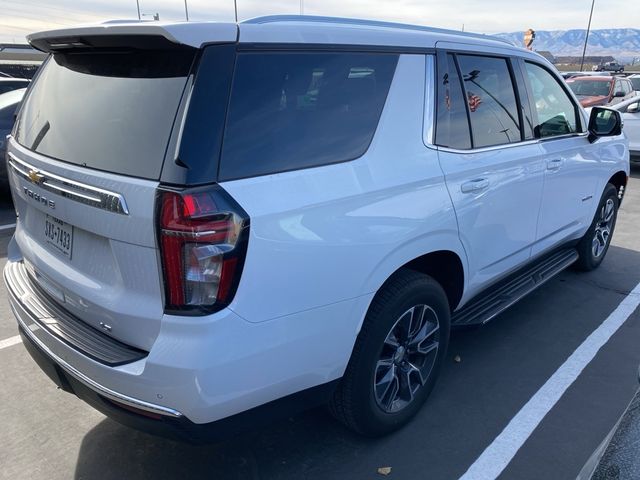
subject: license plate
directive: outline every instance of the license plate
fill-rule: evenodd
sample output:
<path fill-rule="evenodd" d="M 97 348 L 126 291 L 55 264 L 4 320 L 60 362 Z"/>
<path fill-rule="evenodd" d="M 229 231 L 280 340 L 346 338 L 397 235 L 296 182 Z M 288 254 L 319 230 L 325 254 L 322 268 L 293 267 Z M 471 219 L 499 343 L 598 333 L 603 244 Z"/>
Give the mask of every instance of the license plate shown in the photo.
<path fill-rule="evenodd" d="M 44 233 L 47 242 L 57 250 L 69 258 L 71 258 L 71 254 L 73 241 L 73 226 L 66 223 L 56 218 L 46 214 Z"/>

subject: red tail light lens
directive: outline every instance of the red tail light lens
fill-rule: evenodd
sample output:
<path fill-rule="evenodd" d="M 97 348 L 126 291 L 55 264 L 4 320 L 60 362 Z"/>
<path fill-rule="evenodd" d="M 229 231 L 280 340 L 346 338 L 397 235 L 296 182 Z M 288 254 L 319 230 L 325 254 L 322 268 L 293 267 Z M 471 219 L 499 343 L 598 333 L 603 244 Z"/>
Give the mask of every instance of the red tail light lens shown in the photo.
<path fill-rule="evenodd" d="M 220 187 L 216 186 L 181 191 L 175 190 L 161 190 L 159 200 L 159 236 L 165 284 L 167 310 L 189 310 L 207 313 L 218 310 L 229 304 L 235 293 L 246 254 L 249 226 L 249 217 L 235 201 Z"/>

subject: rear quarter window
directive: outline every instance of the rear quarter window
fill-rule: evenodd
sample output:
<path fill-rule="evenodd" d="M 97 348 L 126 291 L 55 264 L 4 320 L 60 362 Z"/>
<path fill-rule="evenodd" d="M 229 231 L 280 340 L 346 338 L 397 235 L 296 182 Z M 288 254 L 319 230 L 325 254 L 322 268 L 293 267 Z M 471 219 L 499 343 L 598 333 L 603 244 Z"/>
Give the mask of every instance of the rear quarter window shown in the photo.
<path fill-rule="evenodd" d="M 398 59 L 398 54 L 377 53 L 323 52 L 240 52 L 237 57 L 227 116 L 219 174 L 221 181 L 305 168 L 351 160 L 365 154 L 375 132 L 387 96 Z"/>

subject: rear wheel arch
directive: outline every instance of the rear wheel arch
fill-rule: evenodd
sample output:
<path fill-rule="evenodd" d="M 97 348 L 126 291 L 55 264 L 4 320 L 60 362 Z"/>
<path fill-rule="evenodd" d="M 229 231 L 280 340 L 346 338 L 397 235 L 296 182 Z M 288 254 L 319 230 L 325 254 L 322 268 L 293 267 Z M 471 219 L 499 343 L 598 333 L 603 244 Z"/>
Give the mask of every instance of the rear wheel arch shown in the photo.
<path fill-rule="evenodd" d="M 615 186 L 618 192 L 618 199 L 620 204 L 621 204 L 626 187 L 628 179 L 627 173 L 623 171 L 618 171 L 609 179 L 607 183 Z"/>
<path fill-rule="evenodd" d="M 380 287 L 377 292 L 382 291 L 386 285 L 401 272 L 407 270 L 415 271 L 429 276 L 439 283 L 445 292 L 449 303 L 450 311 L 453 312 L 459 303 L 464 290 L 464 270 L 462 260 L 457 253 L 449 250 L 439 250 L 416 257 L 412 260 L 407 262 L 394 271 Z"/>

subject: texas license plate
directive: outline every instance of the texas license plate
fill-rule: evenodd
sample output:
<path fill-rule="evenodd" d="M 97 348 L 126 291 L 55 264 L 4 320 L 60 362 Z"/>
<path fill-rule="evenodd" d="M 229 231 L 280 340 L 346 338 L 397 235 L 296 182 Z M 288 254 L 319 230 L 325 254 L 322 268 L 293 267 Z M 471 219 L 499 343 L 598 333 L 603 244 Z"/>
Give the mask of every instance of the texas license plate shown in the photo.
<path fill-rule="evenodd" d="M 71 258 L 71 254 L 73 241 L 73 226 L 66 223 L 56 218 L 46 214 L 44 232 L 47 243 L 53 246 L 57 250 L 69 258 Z"/>

